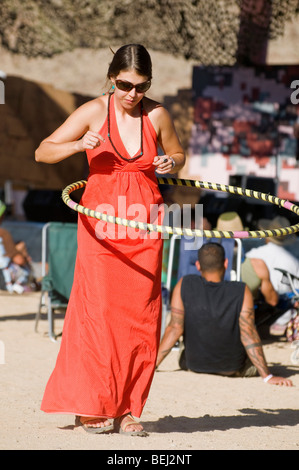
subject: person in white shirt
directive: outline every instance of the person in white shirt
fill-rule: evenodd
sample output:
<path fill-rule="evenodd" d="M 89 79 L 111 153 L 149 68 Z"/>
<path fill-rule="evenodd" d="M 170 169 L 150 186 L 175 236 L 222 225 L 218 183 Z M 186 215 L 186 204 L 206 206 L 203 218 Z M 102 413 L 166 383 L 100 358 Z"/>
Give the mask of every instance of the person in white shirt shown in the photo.
<path fill-rule="evenodd" d="M 269 270 L 270 280 L 275 290 L 281 298 L 283 295 L 291 292 L 291 287 L 286 281 L 282 273 L 279 269 L 285 270 L 289 272 L 293 275 L 299 278 L 299 259 L 286 249 L 286 246 L 293 244 L 296 239 L 296 235 L 287 235 L 289 236 L 275 237 L 270 237 L 265 239 L 265 245 L 252 249 L 246 253 L 246 257 L 252 259 L 258 259 L 263 260 Z M 271 230 L 285 227 L 291 225 L 287 218 L 278 216 L 271 220 L 263 219 L 259 221 L 259 229 L 264 230 Z M 271 334 L 283 334 L 292 315 L 292 310 L 288 310 L 271 326 L 270 330 Z M 294 286 L 299 289 L 299 280 Z"/>

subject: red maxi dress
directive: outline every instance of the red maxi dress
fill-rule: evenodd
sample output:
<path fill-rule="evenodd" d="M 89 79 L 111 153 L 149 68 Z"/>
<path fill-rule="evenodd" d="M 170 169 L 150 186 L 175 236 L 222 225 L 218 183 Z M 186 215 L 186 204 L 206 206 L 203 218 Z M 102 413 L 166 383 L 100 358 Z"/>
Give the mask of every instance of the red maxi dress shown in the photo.
<path fill-rule="evenodd" d="M 40 409 L 49 413 L 60 413 L 87 416 L 119 417 L 129 412 L 139 418 L 147 399 L 153 376 L 160 336 L 162 240 L 160 235 L 108 223 L 79 214 L 78 225 L 78 247 L 73 286 L 67 309 L 60 348 L 54 369 L 47 384 Z M 126 161 L 118 156 L 108 138 L 108 123 L 107 119 L 99 132 L 106 140 L 96 149 L 87 151 L 90 170 L 88 181 L 81 202 L 83 206 L 129 219 L 153 222 L 152 214 L 163 201 L 158 187 L 153 159 L 157 152 L 157 135 L 147 114 L 143 110 L 143 155 L 136 160 Z M 110 106 L 110 131 L 114 146 L 123 157 L 130 158 L 120 138 L 115 117 L 114 98 L 112 94 Z"/>

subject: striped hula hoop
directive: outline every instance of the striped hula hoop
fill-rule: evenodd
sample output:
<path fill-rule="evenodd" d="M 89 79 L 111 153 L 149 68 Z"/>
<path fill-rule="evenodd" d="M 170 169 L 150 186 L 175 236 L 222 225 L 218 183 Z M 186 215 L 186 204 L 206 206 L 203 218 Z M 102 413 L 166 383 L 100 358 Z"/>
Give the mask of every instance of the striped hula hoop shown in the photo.
<path fill-rule="evenodd" d="M 70 198 L 69 194 L 74 191 L 82 188 L 86 186 L 87 180 L 81 180 L 67 186 L 62 193 L 63 202 L 72 209 L 84 215 L 111 223 L 144 230 L 149 232 L 153 231 L 162 233 L 173 234 L 184 236 L 184 235 L 196 237 L 215 238 L 255 238 L 278 237 L 290 235 L 299 231 L 299 224 L 272 230 L 244 231 L 228 231 L 206 230 L 193 229 L 151 224 L 126 219 L 105 214 L 85 207 L 75 202 Z M 172 185 L 194 187 L 202 189 L 226 192 L 237 195 L 253 198 L 277 205 L 294 213 L 299 216 L 299 207 L 290 202 L 271 195 L 251 190 L 233 186 L 215 183 L 171 178 L 159 177 L 157 179 L 159 184 L 166 185 Z"/>

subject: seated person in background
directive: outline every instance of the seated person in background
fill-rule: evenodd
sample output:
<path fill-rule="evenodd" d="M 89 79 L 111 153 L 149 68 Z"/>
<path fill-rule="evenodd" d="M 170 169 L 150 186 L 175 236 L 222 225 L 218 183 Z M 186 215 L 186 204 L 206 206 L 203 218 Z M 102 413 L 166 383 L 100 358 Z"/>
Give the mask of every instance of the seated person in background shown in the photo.
<path fill-rule="evenodd" d="M 6 289 L 11 292 L 23 293 L 24 291 L 35 290 L 37 287 L 32 273 L 31 260 L 30 256 L 28 255 L 25 243 L 21 240 L 19 243 L 15 244 L 11 235 L 7 230 L 0 227 L 0 268 L 2 271 L 4 278 Z M 5 204 L 0 200 L 0 223 L 5 211 Z"/>
<path fill-rule="evenodd" d="M 216 227 L 215 230 L 222 231 L 231 231 L 233 232 L 244 231 L 243 223 L 238 213 L 234 211 L 224 212 L 218 216 Z M 233 273 L 237 273 L 237 256 L 238 250 L 237 243 L 235 240 L 234 253 L 232 265 L 231 280 Z M 242 249 L 241 257 L 243 258 L 244 254 Z M 236 280 L 236 277 L 233 277 L 233 280 Z"/>
<path fill-rule="evenodd" d="M 187 275 L 180 279 L 173 292 L 171 303 L 171 318 L 161 341 L 158 353 L 156 365 L 159 365 L 182 335 L 184 335 L 184 349 L 179 360 L 180 368 L 196 372 L 209 373 L 238 377 L 253 376 L 259 374 L 265 381 L 271 384 L 292 386 L 292 382 L 286 378 L 272 376 L 267 366 L 263 352 L 261 341 L 255 326 L 253 298 L 249 289 L 243 282 L 227 281 L 223 280 L 227 264 L 223 247 L 217 243 L 206 243 L 198 251 L 197 269 L 201 272 L 201 276 L 196 275 Z"/>
<path fill-rule="evenodd" d="M 231 211 L 233 212 L 224 212 L 218 216 L 216 227 L 215 230 L 222 231 L 241 231 L 245 230 L 243 226 L 242 220 L 237 212 Z"/>
<path fill-rule="evenodd" d="M 259 294 L 261 293 L 265 302 L 271 306 L 276 306 L 279 300 L 279 297 L 273 286 L 271 282 L 270 277 L 269 271 L 266 264 L 262 259 L 248 258 L 246 257 L 241 267 L 241 275 L 242 281 L 246 283 L 252 293 L 254 300 L 256 300 L 259 298 Z"/>
<path fill-rule="evenodd" d="M 246 255 L 244 270 L 242 267 L 242 279 L 249 287 L 256 282 L 254 273 L 248 269 L 248 260 L 249 258 L 253 266 L 259 261 L 264 263 L 269 271 L 270 281 L 279 298 L 279 302 L 278 307 L 281 313 L 284 307 L 285 313 L 278 318 L 276 313 L 270 328 L 270 333 L 280 335 L 284 334 L 288 323 L 292 316 L 292 309 L 285 307 L 288 303 L 285 295 L 291 292 L 291 287 L 284 281 L 283 274 L 275 268 L 286 270 L 297 277 L 299 277 L 299 260 L 288 251 L 285 247 L 292 244 L 296 239 L 296 235 L 289 235 L 280 237 L 270 237 L 265 239 L 265 244 L 256 248 L 251 249 Z M 264 230 L 271 230 L 289 226 L 290 222 L 285 217 L 277 216 L 272 221 L 264 219 L 259 221 L 259 229 Z M 261 279 L 260 275 L 256 271 L 257 276 Z M 269 301 L 265 301 L 272 305 Z"/>

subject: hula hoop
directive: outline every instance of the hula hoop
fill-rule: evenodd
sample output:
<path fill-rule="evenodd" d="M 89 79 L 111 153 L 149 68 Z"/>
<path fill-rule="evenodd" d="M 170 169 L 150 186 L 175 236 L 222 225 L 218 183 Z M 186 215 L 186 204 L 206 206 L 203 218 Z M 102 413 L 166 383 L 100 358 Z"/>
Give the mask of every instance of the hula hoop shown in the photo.
<path fill-rule="evenodd" d="M 149 232 L 153 231 L 163 233 L 198 237 L 215 238 L 255 238 L 278 237 L 290 235 L 299 231 L 299 223 L 291 226 L 270 230 L 246 231 L 228 231 L 206 230 L 192 229 L 145 223 L 113 216 L 102 213 L 85 207 L 75 202 L 70 198 L 69 194 L 74 191 L 82 188 L 86 186 L 87 180 L 81 180 L 67 186 L 62 193 L 63 202 L 72 209 L 84 215 L 111 223 L 144 230 Z M 290 202 L 271 195 L 255 191 L 234 186 L 208 182 L 170 178 L 159 177 L 157 179 L 159 184 L 195 187 L 199 189 L 203 189 L 226 192 L 233 194 L 257 199 L 277 205 L 294 213 L 299 216 L 299 207 Z"/>

